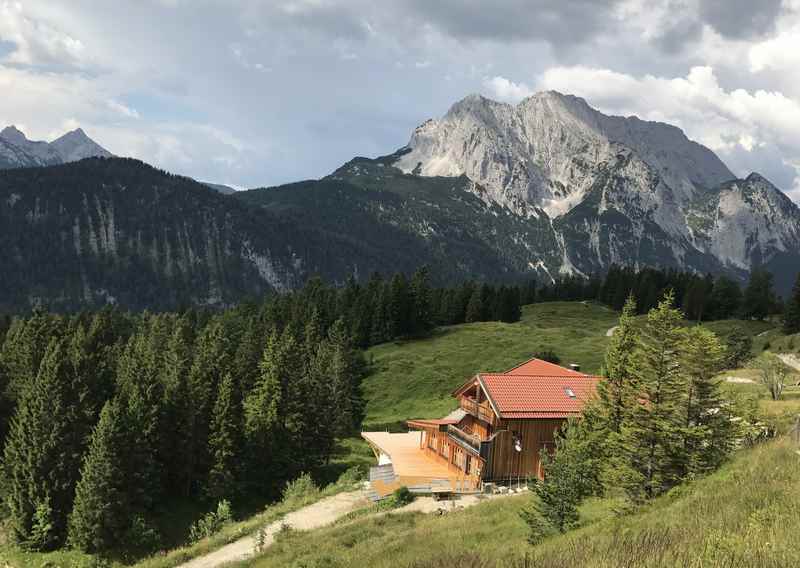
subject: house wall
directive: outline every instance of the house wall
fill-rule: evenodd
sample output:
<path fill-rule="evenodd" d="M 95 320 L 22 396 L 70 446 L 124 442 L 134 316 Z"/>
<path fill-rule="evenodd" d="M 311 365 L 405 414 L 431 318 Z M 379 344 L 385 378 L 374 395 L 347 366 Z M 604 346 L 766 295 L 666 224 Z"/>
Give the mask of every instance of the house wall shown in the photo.
<path fill-rule="evenodd" d="M 552 448 L 556 431 L 563 424 L 564 419 L 525 419 L 521 420 L 501 420 L 496 430 L 496 434 L 489 447 L 486 464 L 482 477 L 484 481 L 488 481 L 508 479 L 517 480 L 535 476 L 541 478 L 542 474 L 540 464 L 539 453 L 542 448 Z M 522 451 L 518 453 L 514 448 L 514 436 L 512 432 L 516 432 L 521 439 Z"/>
<path fill-rule="evenodd" d="M 477 419 L 471 415 L 466 415 L 459 425 L 461 429 L 472 433 L 480 437 L 481 440 L 486 440 L 490 437 L 491 427 L 485 422 Z"/>

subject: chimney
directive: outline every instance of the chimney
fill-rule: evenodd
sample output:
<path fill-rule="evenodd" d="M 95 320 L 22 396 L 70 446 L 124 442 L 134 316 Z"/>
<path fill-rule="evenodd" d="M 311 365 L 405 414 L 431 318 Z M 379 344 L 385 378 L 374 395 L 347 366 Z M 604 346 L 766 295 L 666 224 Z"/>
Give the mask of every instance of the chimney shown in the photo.
<path fill-rule="evenodd" d="M 575 363 L 571 363 L 569 366 L 571 370 L 578 372 L 580 372 L 580 364 Z"/>

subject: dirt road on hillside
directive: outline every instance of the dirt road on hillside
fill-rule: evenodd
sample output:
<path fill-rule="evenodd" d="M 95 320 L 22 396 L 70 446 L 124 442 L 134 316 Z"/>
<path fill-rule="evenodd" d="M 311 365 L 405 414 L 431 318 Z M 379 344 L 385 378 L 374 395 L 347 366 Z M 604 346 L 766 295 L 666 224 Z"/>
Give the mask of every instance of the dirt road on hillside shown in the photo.
<path fill-rule="evenodd" d="M 782 360 L 784 364 L 795 369 L 795 370 L 800 371 L 800 357 L 790 354 L 779 354 L 778 357 Z"/>
<path fill-rule="evenodd" d="M 280 529 L 281 525 L 286 524 L 297 530 L 308 530 L 318 528 L 332 523 L 342 516 L 357 508 L 368 505 L 367 497 L 365 491 L 357 491 L 337 494 L 288 514 L 282 519 L 267 526 L 265 530 L 264 549 L 274 542 L 274 536 Z M 195 558 L 179 566 L 178 568 L 216 568 L 222 565 L 247 559 L 255 554 L 257 534 L 253 534 L 226 545 L 206 555 Z"/>

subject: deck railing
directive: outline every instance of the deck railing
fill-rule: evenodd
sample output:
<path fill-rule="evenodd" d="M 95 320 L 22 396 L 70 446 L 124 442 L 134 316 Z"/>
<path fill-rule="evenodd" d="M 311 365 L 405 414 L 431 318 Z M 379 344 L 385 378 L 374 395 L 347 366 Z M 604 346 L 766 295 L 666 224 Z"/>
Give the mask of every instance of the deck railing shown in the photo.
<path fill-rule="evenodd" d="M 473 450 L 479 455 L 481 443 L 480 437 L 466 432 L 453 425 L 448 425 L 448 432 L 452 437 L 466 445 Z"/>
<path fill-rule="evenodd" d="M 495 416 L 493 410 L 487 405 L 482 404 L 473 399 L 462 397 L 460 400 L 460 404 L 461 408 L 473 416 L 491 425 L 494 425 Z"/>

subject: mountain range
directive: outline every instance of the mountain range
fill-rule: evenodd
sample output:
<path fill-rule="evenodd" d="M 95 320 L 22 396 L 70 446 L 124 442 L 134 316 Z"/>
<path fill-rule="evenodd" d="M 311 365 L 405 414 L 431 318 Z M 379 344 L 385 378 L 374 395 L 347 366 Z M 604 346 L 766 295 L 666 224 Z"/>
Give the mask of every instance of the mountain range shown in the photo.
<path fill-rule="evenodd" d="M 739 180 L 711 150 L 688 139 L 678 127 L 631 117 L 605 116 L 577 97 L 543 91 L 512 106 L 473 94 L 456 103 L 440 120 L 428 120 L 415 129 L 408 143 L 393 154 L 377 158 L 355 158 L 322 179 L 221 195 L 213 186 L 163 172 L 136 160 L 114 158 L 79 130 L 51 143 L 31 142 L 11 127 L 0 133 L 0 167 L 13 168 L 0 173 L 0 244 L 7 253 L 0 265 L 4 288 L 14 291 L 4 300 L 7 310 L 42 303 L 63 309 L 114 302 L 133 307 L 170 307 L 184 303 L 224 304 L 267 291 L 292 289 L 314 274 L 340 283 L 352 274 L 361 279 L 373 272 L 411 271 L 427 263 L 441 283 L 471 278 L 505 282 L 531 276 L 548 281 L 563 275 L 591 275 L 617 265 L 673 267 L 702 273 L 727 274 L 743 281 L 754 265 L 774 271 L 779 290 L 786 291 L 800 266 L 800 209 L 782 192 L 756 172 Z"/>
<path fill-rule="evenodd" d="M 68 132 L 50 143 L 43 141 L 30 141 L 24 133 L 12 125 L 5 128 L 0 132 L 0 168 L 35 167 L 56 165 L 92 157 L 111 157 L 112 154 L 90 139 L 81 128 Z"/>

